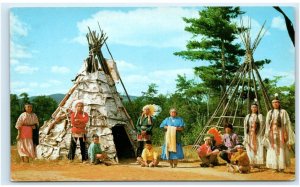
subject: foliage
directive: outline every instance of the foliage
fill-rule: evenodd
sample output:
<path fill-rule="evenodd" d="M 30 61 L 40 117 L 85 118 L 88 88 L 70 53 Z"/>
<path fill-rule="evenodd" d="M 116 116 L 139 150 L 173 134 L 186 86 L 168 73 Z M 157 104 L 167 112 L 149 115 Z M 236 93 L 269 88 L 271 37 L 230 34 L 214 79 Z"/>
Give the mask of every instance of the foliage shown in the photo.
<path fill-rule="evenodd" d="M 44 121 L 45 121 L 51 118 L 51 114 L 56 110 L 57 106 L 57 102 L 53 99 L 47 96 L 36 96 L 32 101 L 32 103 L 34 107 L 34 111 L 38 117 L 39 119 L 40 126 L 43 125 Z"/>
<path fill-rule="evenodd" d="M 275 76 L 275 78 L 271 80 L 269 79 L 265 79 L 264 82 L 271 100 L 274 98 L 275 93 L 278 93 L 279 95 L 280 103 L 281 107 L 287 111 L 289 115 L 291 121 L 295 126 L 295 83 L 294 83 L 289 86 L 278 86 L 278 81 L 284 77 L 280 76 Z"/>
<path fill-rule="evenodd" d="M 17 133 L 18 133 L 16 128 L 15 127 L 16 122 L 18 117 L 22 111 L 20 105 L 20 101 L 17 95 L 15 94 L 11 94 L 10 97 L 10 105 L 11 109 L 10 116 L 11 121 L 10 125 L 11 139 L 11 144 L 16 144 L 16 139 Z"/>
<path fill-rule="evenodd" d="M 211 64 L 208 66 L 195 67 L 195 74 L 200 77 L 203 82 L 203 86 L 209 88 L 216 93 L 223 95 L 227 85 L 229 84 L 233 72 L 235 72 L 238 68 L 239 57 L 244 55 L 245 51 L 240 48 L 240 44 L 233 42 L 237 38 L 238 31 L 240 28 L 234 23 L 231 20 L 244 13 L 237 7 L 206 7 L 205 9 L 199 12 L 199 18 L 182 18 L 189 25 L 185 27 L 186 31 L 193 34 L 192 38 L 186 45 L 187 50 L 173 53 L 178 56 L 180 56 L 187 60 L 196 61 L 207 61 Z"/>
<path fill-rule="evenodd" d="M 30 102 L 33 106 L 33 111 L 38 117 L 40 125 L 42 125 L 46 120 L 50 119 L 51 115 L 56 108 L 57 108 L 57 104 L 56 101 L 51 98 L 47 96 L 38 96 L 33 98 L 31 102 L 30 101 L 27 93 L 21 93 L 19 97 L 15 94 L 11 94 L 10 97 L 10 103 L 11 109 L 10 116 L 11 122 L 10 120 L 11 134 L 11 144 L 16 144 L 17 129 L 15 127 L 16 122 L 19 116 L 23 111 L 24 113 L 24 104 L 28 103 Z"/>

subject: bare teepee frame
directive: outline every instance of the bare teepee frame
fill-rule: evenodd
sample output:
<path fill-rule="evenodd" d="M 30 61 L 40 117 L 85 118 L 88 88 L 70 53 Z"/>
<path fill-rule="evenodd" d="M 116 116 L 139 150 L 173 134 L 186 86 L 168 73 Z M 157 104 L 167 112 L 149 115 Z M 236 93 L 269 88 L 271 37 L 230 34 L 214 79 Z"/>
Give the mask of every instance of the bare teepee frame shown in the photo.
<path fill-rule="evenodd" d="M 240 37 L 244 45 L 246 50 L 245 59 L 236 73 L 232 81 L 225 92 L 220 101 L 214 112 L 196 139 L 194 143 L 193 149 L 196 149 L 203 139 L 205 135 L 210 128 L 215 127 L 219 130 L 223 129 L 223 125 L 227 122 L 233 124 L 235 130 L 239 135 L 243 135 L 243 120 L 246 114 L 250 112 L 250 105 L 252 101 L 256 98 L 258 102 L 258 108 L 260 113 L 267 113 L 271 108 L 271 103 L 265 87 L 262 80 L 257 67 L 254 62 L 253 54 L 264 35 L 267 30 L 264 30 L 265 22 L 259 32 L 252 44 L 251 39 L 250 33 L 251 27 L 251 21 L 248 22 L 249 27 L 240 33 Z M 243 25 L 242 19 L 240 24 Z"/>

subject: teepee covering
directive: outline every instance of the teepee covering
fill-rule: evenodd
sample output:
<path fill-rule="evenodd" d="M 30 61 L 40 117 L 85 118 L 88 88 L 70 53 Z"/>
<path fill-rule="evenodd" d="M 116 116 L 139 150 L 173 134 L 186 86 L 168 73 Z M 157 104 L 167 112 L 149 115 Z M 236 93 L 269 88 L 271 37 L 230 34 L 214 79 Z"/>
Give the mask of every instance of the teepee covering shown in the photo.
<path fill-rule="evenodd" d="M 40 159 L 59 159 L 65 157 L 68 153 L 71 140 L 71 126 L 69 116 L 69 111 L 72 110 L 75 101 L 79 99 L 84 101 L 84 110 L 89 116 L 89 121 L 86 126 L 87 134 L 87 145 L 92 142 L 92 134 L 97 134 L 100 138 L 101 148 L 107 153 L 109 158 L 118 161 L 118 148 L 129 151 L 134 155 L 136 148 L 136 133 L 131 119 L 123 105 L 120 96 L 117 91 L 114 80 L 119 82 L 120 78 L 114 61 L 106 59 L 102 56 L 101 48 L 107 38 L 100 29 L 101 33 L 100 37 L 95 31 L 87 33 L 87 38 L 89 45 L 89 56 L 85 61 L 79 73 L 74 80 L 74 85 L 66 95 L 52 115 L 52 118 L 44 123 L 40 129 L 39 136 L 40 142 L 37 148 L 37 157 Z M 76 155 L 80 158 L 80 149 L 77 145 Z M 126 144 L 126 139 L 131 143 Z M 123 144 L 118 146 L 117 144 Z"/>
<path fill-rule="evenodd" d="M 242 32 L 241 32 L 240 36 L 246 50 L 245 59 L 236 73 L 232 81 L 228 87 L 226 91 L 222 97 L 217 107 L 212 115 L 198 136 L 194 143 L 193 149 L 197 149 L 198 145 L 203 141 L 204 136 L 208 133 L 209 129 L 214 127 L 218 130 L 222 130 L 225 123 L 231 123 L 234 127 L 235 133 L 239 134 L 241 139 L 243 137 L 244 127 L 243 122 L 245 117 L 250 111 L 250 106 L 253 101 L 257 100 L 259 112 L 265 114 L 271 109 L 271 103 L 268 95 L 258 70 L 254 62 L 253 53 L 257 47 L 265 33 L 264 27 L 265 23 L 264 23 L 259 32 L 253 43 L 251 43 L 251 39 L 250 34 L 251 23 L 249 21 L 249 28 Z M 240 25 L 243 25 L 242 21 Z"/>

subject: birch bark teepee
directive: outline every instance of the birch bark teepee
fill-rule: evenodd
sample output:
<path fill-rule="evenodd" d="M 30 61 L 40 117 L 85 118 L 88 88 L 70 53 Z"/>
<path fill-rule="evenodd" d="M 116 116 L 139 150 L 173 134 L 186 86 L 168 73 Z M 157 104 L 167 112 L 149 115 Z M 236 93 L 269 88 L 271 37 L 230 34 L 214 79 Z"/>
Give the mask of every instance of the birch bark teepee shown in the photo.
<path fill-rule="evenodd" d="M 89 117 L 89 121 L 86 126 L 88 143 L 91 142 L 93 134 L 98 134 L 100 138 L 100 142 L 103 150 L 107 153 L 109 158 L 118 162 L 118 157 L 134 157 L 136 149 L 136 132 L 132 121 L 123 105 L 119 94 L 116 89 L 115 82 L 121 80 L 114 61 L 105 59 L 100 48 L 106 43 L 107 38 L 104 32 L 100 28 L 100 35 L 88 28 L 90 32 L 86 35 L 89 47 L 89 56 L 85 61 L 78 75 L 75 77 L 73 86 L 59 105 L 56 111 L 52 114 L 52 118 L 44 123 L 40 130 L 40 143 L 37 147 L 37 157 L 40 159 L 60 159 L 65 157 L 68 153 L 71 139 L 70 121 L 68 114 L 72 107 L 73 101 L 80 99 L 84 101 L 84 111 L 88 113 Z M 80 158 L 80 150 L 77 146 L 76 155 Z"/>
<path fill-rule="evenodd" d="M 259 32 L 252 44 L 250 32 L 251 30 L 251 23 L 249 20 L 248 28 L 243 30 L 240 34 L 240 37 L 245 47 L 246 52 L 244 61 L 236 73 L 232 81 L 226 90 L 214 112 L 196 139 L 194 143 L 193 150 L 197 149 L 198 145 L 202 142 L 205 135 L 210 128 L 214 127 L 218 130 L 222 130 L 225 123 L 229 123 L 233 124 L 236 133 L 243 137 L 243 127 L 244 129 L 243 121 L 244 117 L 250 112 L 250 105 L 254 100 L 256 98 L 258 102 L 258 109 L 260 113 L 266 114 L 271 108 L 271 103 L 265 87 L 262 80 L 257 67 L 254 62 L 253 54 L 258 46 L 266 31 L 264 28 L 265 22 L 259 31 Z M 241 18 L 241 26 L 243 26 L 243 22 Z"/>

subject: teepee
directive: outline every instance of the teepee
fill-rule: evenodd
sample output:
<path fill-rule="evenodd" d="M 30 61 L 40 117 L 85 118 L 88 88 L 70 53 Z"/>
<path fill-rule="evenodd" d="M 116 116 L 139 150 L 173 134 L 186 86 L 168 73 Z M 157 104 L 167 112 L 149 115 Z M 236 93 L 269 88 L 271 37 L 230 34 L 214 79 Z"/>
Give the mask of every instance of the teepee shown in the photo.
<path fill-rule="evenodd" d="M 39 132 L 39 144 L 37 147 L 37 157 L 40 159 L 49 159 L 53 160 L 58 159 L 65 158 L 69 150 L 71 139 L 71 129 L 69 116 L 69 112 L 72 108 L 73 102 L 79 99 L 83 100 L 84 104 L 84 110 L 89 116 L 89 121 L 86 128 L 87 132 L 87 148 L 92 139 L 92 135 L 95 134 L 99 135 L 102 149 L 107 153 L 109 158 L 117 162 L 119 157 L 134 157 L 136 149 L 136 132 L 132 121 L 122 103 L 121 97 L 117 91 L 115 84 L 116 81 L 121 81 L 127 95 L 127 92 L 117 70 L 116 65 L 113 59 L 104 59 L 101 48 L 104 44 L 111 55 L 106 42 L 107 37 L 100 28 L 100 35 L 89 29 L 89 33 L 86 35 L 89 46 L 89 57 L 85 60 L 81 69 L 75 78 L 73 87 L 71 88 L 52 115 L 52 118 L 44 123 Z M 77 156 L 81 158 L 79 144 L 76 151 Z"/>
<path fill-rule="evenodd" d="M 241 65 L 220 101 L 217 107 L 196 139 L 194 143 L 193 150 L 197 149 L 198 145 L 202 142 L 204 137 L 211 128 L 215 128 L 220 131 L 222 130 L 225 123 L 229 123 L 233 124 L 235 133 L 240 134 L 239 138 L 243 138 L 244 126 L 243 124 L 244 118 L 250 111 L 250 106 L 253 101 L 257 100 L 259 112 L 265 114 L 271 109 L 271 103 L 265 87 L 262 80 L 257 67 L 254 62 L 253 54 L 265 33 L 264 27 L 265 23 L 264 23 L 255 39 L 252 44 L 250 34 L 251 24 L 249 20 L 249 27 L 240 33 L 240 37 L 245 47 L 246 52 L 244 61 Z M 243 25 L 242 20 L 241 21 L 241 25 Z"/>

